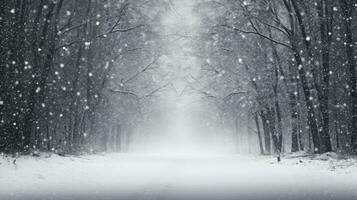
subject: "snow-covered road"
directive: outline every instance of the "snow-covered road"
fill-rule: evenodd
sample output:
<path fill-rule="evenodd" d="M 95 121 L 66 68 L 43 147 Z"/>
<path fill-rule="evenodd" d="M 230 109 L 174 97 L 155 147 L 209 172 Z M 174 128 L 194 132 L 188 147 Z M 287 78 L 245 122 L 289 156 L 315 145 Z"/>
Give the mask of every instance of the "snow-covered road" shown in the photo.
<path fill-rule="evenodd" d="M 127 154 L 104 154 L 80 157 L 61 157 L 53 154 L 50 158 L 42 158 L 24 157 L 16 160 L 16 165 L 6 158 L 0 159 L 0 199 L 4 200 L 9 199 L 83 199 L 166 200 L 179 199 L 184 200 L 203 199 L 207 200 L 240 199 L 244 200 L 255 199 L 332 199 L 357 199 L 357 168 L 353 160 L 335 161 L 325 161 L 305 159 L 284 159 L 282 163 L 276 163 L 274 158 L 268 157 L 228 155 L 149 155 Z"/>

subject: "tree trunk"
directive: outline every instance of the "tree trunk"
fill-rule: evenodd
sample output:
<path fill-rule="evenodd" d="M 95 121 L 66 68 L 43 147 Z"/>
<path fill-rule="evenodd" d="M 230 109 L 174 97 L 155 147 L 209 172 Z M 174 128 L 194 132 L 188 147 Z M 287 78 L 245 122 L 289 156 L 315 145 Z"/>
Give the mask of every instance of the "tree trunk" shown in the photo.
<path fill-rule="evenodd" d="M 260 129 L 258 114 L 256 113 L 254 114 L 257 131 L 257 134 L 259 143 L 260 153 L 261 154 L 263 155 L 264 153 L 264 149 L 263 145 L 262 140 Z"/>
<path fill-rule="evenodd" d="M 52 37 L 47 39 L 46 35 L 48 35 L 50 22 L 53 15 L 53 12 L 56 4 L 53 2 L 51 2 L 47 13 L 45 18 L 45 22 L 41 37 L 41 41 L 39 46 L 42 47 L 45 42 L 45 39 L 49 40 L 48 45 L 49 48 L 44 61 L 43 67 L 40 71 L 39 75 L 34 78 L 36 79 L 32 85 L 30 92 L 28 107 L 27 112 L 25 116 L 24 123 L 24 142 L 23 146 L 24 150 L 30 149 L 31 139 L 31 132 L 30 132 L 33 121 L 35 108 L 37 102 L 43 102 L 44 98 L 44 92 L 48 75 L 49 75 L 55 51 L 55 47 L 57 34 L 56 35 L 54 30 L 52 33 Z M 57 14 L 61 8 L 60 2 L 57 8 Z M 55 28 L 57 24 L 55 22 L 54 26 Z"/>
<path fill-rule="evenodd" d="M 292 152 L 296 152 L 299 151 L 299 135 L 298 130 L 299 132 L 298 125 L 299 121 L 297 105 L 296 100 L 296 96 L 294 93 L 290 93 L 289 96 L 290 101 L 289 102 L 292 123 L 291 140 L 292 138 L 291 150 Z"/>
<path fill-rule="evenodd" d="M 320 141 L 317 123 L 317 119 L 314 110 L 313 102 L 313 98 L 311 95 L 310 87 L 309 86 L 306 77 L 306 73 L 304 69 L 302 61 L 298 51 L 295 51 L 295 52 L 294 56 L 297 63 L 298 68 L 299 76 L 302 86 L 305 98 L 305 101 L 307 109 L 307 116 L 309 128 L 311 133 L 314 147 L 314 153 L 318 153 L 322 152 L 320 146 Z"/>
<path fill-rule="evenodd" d="M 318 6 L 318 13 L 320 20 L 320 32 L 322 47 L 322 68 L 323 66 L 322 75 L 323 83 L 322 88 L 317 80 L 318 76 L 317 70 L 318 66 L 314 65 L 312 68 L 313 80 L 315 88 L 317 92 L 317 96 L 320 103 L 320 112 L 322 116 L 322 127 L 320 136 L 322 140 L 320 144 L 319 151 L 320 153 L 328 151 L 331 151 L 331 142 L 329 134 L 329 113 L 328 109 L 329 95 L 329 79 L 330 75 L 329 64 L 329 54 L 332 36 L 331 32 L 332 32 L 331 28 L 329 24 L 328 18 L 329 12 L 325 0 L 319 0 Z M 301 39 L 306 48 L 307 53 L 311 62 L 314 58 L 311 47 L 310 39 L 307 39 L 308 37 L 301 13 L 299 8 L 296 2 L 296 0 L 292 0 L 291 2 L 294 9 L 300 30 L 301 34 Z M 320 134 L 319 129 L 317 125 L 317 129 Z M 314 132 L 312 129 L 312 133 L 314 136 Z M 317 118 L 317 116 L 314 117 Z"/>
<path fill-rule="evenodd" d="M 264 138 L 265 153 L 271 154 L 271 144 L 270 131 L 267 118 L 265 113 L 261 112 L 261 117 L 263 126 Z"/>
<path fill-rule="evenodd" d="M 327 4 L 326 0 L 320 0 L 320 3 L 318 3 L 318 12 L 320 24 L 320 33 L 322 49 L 322 78 L 323 82 L 322 91 L 322 97 L 320 100 L 321 106 L 320 106 L 322 117 L 322 131 L 321 136 L 323 147 L 323 152 L 328 152 L 332 150 L 330 137 L 329 134 L 329 103 L 330 71 L 330 63 L 329 59 L 330 55 L 330 49 L 332 38 L 332 27 L 330 27 L 330 23 L 332 23 L 332 16 L 330 16 L 331 12 L 332 12 L 332 8 L 330 9 Z"/>
<path fill-rule="evenodd" d="M 309 129 L 311 133 L 314 146 L 314 153 L 318 153 L 322 152 L 320 146 L 320 138 L 318 130 L 317 120 L 317 116 L 315 114 L 313 103 L 313 98 L 307 78 L 306 73 L 297 43 L 296 38 L 295 23 L 295 19 L 293 15 L 293 10 L 290 4 L 287 0 L 284 0 L 284 4 L 286 8 L 289 13 L 290 31 L 290 35 L 289 39 L 292 46 L 292 49 L 298 70 L 299 77 L 304 94 L 305 98 L 305 102 L 307 109 L 307 117 L 308 121 Z M 299 18 L 300 14 L 300 10 L 296 10 L 297 7 L 294 0 L 292 0 L 292 6 L 294 7 L 303 36 L 305 33 L 304 27 L 301 18 Z M 308 46 L 310 43 L 304 43 Z M 302 38 L 306 41 L 306 38 Z"/>
<path fill-rule="evenodd" d="M 344 19 L 345 30 L 346 38 L 345 37 L 346 45 L 346 50 L 345 48 L 348 63 L 349 67 L 350 78 L 349 83 L 351 99 L 351 149 L 353 152 L 357 152 L 357 79 L 355 59 L 354 46 L 355 46 L 353 37 L 352 26 L 353 18 L 352 20 L 353 15 L 352 14 L 354 9 L 353 2 L 355 1 L 339 0 L 341 6 Z"/>

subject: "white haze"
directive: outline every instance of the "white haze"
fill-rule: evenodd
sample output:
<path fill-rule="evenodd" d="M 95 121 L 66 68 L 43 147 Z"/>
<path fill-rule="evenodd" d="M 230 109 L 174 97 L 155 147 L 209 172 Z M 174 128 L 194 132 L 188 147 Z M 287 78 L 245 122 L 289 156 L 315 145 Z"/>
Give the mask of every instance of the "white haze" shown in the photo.
<path fill-rule="evenodd" d="M 160 74 L 168 74 L 170 85 L 167 90 L 160 91 L 156 106 L 160 110 L 147 117 L 154 120 L 140 127 L 137 132 L 141 135 L 131 146 L 131 150 L 137 152 L 141 152 L 165 154 L 192 154 L 219 153 L 228 152 L 232 153 L 235 149 L 231 138 L 217 127 L 212 126 L 213 119 L 217 113 L 209 106 L 204 98 L 188 84 L 189 80 L 198 78 L 201 72 L 201 60 L 196 56 L 195 37 L 199 32 L 200 26 L 200 18 L 193 11 L 196 1 L 184 0 L 180 1 L 172 1 L 168 10 L 162 17 L 159 29 L 165 45 L 160 48 L 164 49 L 164 54 L 159 57 L 158 61 Z M 142 137 L 142 133 L 147 136 Z"/>
<path fill-rule="evenodd" d="M 239 152 L 258 153 L 258 142 L 256 134 L 249 132 L 250 121 L 246 119 L 230 127 L 219 123 L 219 114 L 215 106 L 190 84 L 200 77 L 202 70 L 203 62 L 197 55 L 196 35 L 200 35 L 201 20 L 194 10 L 195 0 L 170 1 L 170 6 L 162 17 L 158 27 L 163 42 L 161 47 L 163 53 L 159 56 L 153 79 L 157 81 L 157 85 L 168 85 L 154 95 L 155 97 L 145 109 L 143 122 L 137 124 L 129 140 L 129 152 L 121 153 L 109 153 L 81 156 L 62 156 L 55 154 L 41 154 L 36 157 L 25 156 L 18 158 L 0 157 L 0 199 L 23 200 L 21 199 L 89 200 L 94 199 L 149 200 L 235 200 L 240 199 L 263 200 L 285 199 L 283 200 L 316 199 L 332 200 L 337 199 L 357 199 L 357 167 L 355 159 L 346 159 L 316 158 L 312 159 L 298 154 L 277 163 L 275 156 L 248 156 L 233 154 Z"/>

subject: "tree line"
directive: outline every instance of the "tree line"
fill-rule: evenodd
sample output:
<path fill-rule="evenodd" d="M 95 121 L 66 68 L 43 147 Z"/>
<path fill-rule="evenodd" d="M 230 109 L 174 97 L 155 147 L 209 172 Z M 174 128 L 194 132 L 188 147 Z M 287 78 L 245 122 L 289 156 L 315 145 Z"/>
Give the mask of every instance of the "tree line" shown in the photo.
<path fill-rule="evenodd" d="M 41 0 L 35 1 L 17 0 L 4 2 L 0 6 L 0 53 L 1 57 L 0 112 L 0 151 L 5 153 L 28 152 L 43 150 L 62 152 L 98 151 L 103 150 L 126 151 L 136 126 L 145 121 L 154 107 L 153 98 L 157 92 L 171 85 L 168 75 L 159 71 L 160 57 L 166 54 L 163 36 L 158 29 L 164 13 L 174 5 L 171 1 L 115 0 L 84 1 L 74 0 Z M 196 50 L 192 54 L 199 59 L 201 70 L 199 77 L 188 77 L 189 87 L 203 96 L 214 109 L 215 126 L 225 127 L 230 126 L 236 129 L 236 141 L 241 139 L 243 125 L 248 125 L 248 131 L 253 133 L 262 154 L 303 151 L 318 153 L 337 151 L 353 153 L 357 151 L 357 121 L 356 28 L 356 13 L 357 5 L 354 0 L 314 0 L 309 2 L 301 0 L 203 0 L 197 2 L 194 8 L 201 19 L 199 30 L 193 35 L 172 35 L 191 40 Z"/>
<path fill-rule="evenodd" d="M 151 15 L 145 15 L 147 9 L 153 7 L 154 2 L 122 0 L 123 1 L 105 0 L 94 1 L 43 0 L 32 1 L 22 0 L 1 2 L 0 9 L 1 46 L 0 105 L 0 151 L 5 153 L 28 152 L 44 150 L 68 153 L 83 151 L 110 150 L 125 150 L 134 122 L 140 120 L 140 109 L 144 100 L 157 86 L 152 82 L 151 77 L 144 74 L 147 68 L 154 66 L 155 51 L 151 51 L 150 35 L 144 34 L 150 32 L 151 27 L 148 22 L 149 18 L 156 17 L 157 13 L 153 9 Z M 141 87 L 144 80 L 147 84 L 145 88 Z"/>
<path fill-rule="evenodd" d="M 294 0 L 265 0 L 261 1 L 247 0 L 222 0 L 218 1 L 205 1 L 197 6 L 204 19 L 201 35 L 201 54 L 207 59 L 202 67 L 206 72 L 203 76 L 203 80 L 211 80 L 209 84 L 214 84 L 215 89 L 208 85 L 203 88 L 210 92 L 208 96 L 219 97 L 214 104 L 220 104 L 222 113 L 234 123 L 248 112 L 252 123 L 249 125 L 258 139 L 261 154 L 267 153 L 294 152 L 304 150 L 316 153 L 335 151 L 355 153 L 357 149 L 357 124 L 356 41 L 356 34 L 357 24 L 356 17 L 357 3 L 352 0 L 316 0 L 312 1 Z"/>

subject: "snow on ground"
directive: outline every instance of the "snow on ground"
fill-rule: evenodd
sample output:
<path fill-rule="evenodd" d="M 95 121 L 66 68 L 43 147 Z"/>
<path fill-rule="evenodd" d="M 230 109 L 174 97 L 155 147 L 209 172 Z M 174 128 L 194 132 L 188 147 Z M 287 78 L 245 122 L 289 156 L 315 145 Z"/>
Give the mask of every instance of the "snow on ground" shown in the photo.
<path fill-rule="evenodd" d="M 38 158 L 32 157 L 19 157 L 14 164 L 13 159 L 5 158 L 0 159 L 0 199 L 4 200 L 11 199 L 86 199 L 163 200 L 179 199 L 183 200 L 200 199 L 210 200 L 237 199 L 247 200 L 252 199 L 325 199 L 357 199 L 357 165 L 355 159 L 336 159 L 328 155 L 326 160 L 319 157 L 297 157 L 292 155 L 284 157 L 281 163 L 277 163 L 275 158 L 267 156 L 219 155 L 175 155 L 119 154 L 103 154 L 78 157 L 63 157 L 56 155 Z"/>

